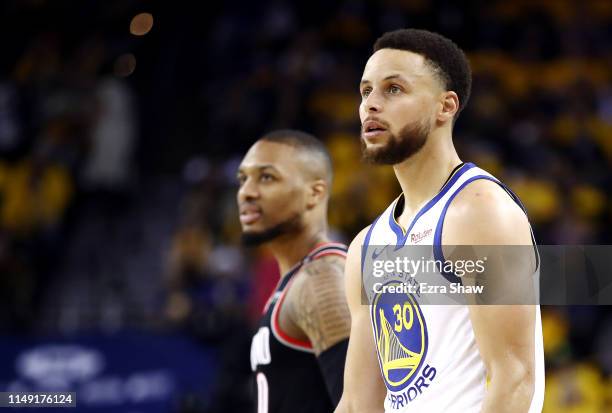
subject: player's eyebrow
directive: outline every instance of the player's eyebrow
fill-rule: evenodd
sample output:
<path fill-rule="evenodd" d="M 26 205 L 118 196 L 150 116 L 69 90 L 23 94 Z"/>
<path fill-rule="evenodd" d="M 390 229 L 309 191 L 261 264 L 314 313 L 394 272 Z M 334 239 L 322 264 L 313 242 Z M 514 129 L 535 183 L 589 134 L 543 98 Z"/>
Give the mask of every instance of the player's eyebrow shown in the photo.
<path fill-rule="evenodd" d="M 256 169 L 260 171 L 262 171 L 266 169 L 271 169 L 276 172 L 278 172 L 277 171 L 276 167 L 272 164 L 263 164 L 259 165 L 251 165 L 253 166 L 245 165 L 241 165 L 238 170 L 238 173 L 244 173 L 245 170 L 252 169 Z"/>
<path fill-rule="evenodd" d="M 407 82 L 407 81 L 402 75 L 398 74 L 393 74 L 384 78 L 383 81 L 395 79 L 398 79 Z M 360 83 L 360 85 L 362 85 L 371 83 L 371 81 L 367 79 L 362 79 Z"/>
<path fill-rule="evenodd" d="M 257 166 L 257 170 L 258 168 L 261 172 L 262 171 L 266 169 L 271 169 L 276 172 L 277 170 L 277 169 L 274 165 L 270 164 L 263 164 L 265 165 L 261 165 Z"/>

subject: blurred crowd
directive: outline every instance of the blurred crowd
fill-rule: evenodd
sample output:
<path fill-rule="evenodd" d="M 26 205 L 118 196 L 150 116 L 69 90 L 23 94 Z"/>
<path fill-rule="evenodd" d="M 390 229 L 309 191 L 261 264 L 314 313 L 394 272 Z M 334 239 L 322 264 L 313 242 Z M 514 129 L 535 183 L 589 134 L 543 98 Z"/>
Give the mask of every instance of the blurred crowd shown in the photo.
<path fill-rule="evenodd" d="M 373 42 L 382 32 L 402 27 L 428 28 L 452 38 L 466 51 L 474 73 L 472 99 L 455 126 L 454 139 L 460 155 L 504 180 L 524 200 L 539 244 L 610 244 L 612 240 L 612 173 L 612 3 L 605 1 L 538 0 L 502 2 L 401 1 L 288 2 L 270 0 L 256 3 L 226 2 L 213 6 L 208 17 L 155 2 L 103 2 L 72 7 L 48 1 L 5 2 L 1 15 L 5 31 L 19 26 L 23 35 L 3 58 L 0 88 L 0 328 L 7 334 L 136 328 L 185 332 L 208 346 L 220 348 L 229 368 L 219 375 L 219 390 L 208 411 L 232 411 L 248 403 L 247 381 L 243 381 L 245 400 L 228 399 L 223 389 L 248 376 L 248 345 L 252 327 L 279 274 L 274 262 L 264 251 L 244 251 L 239 244 L 240 231 L 235 204 L 236 168 L 247 147 L 267 130 L 290 127 L 312 132 L 327 143 L 336 168 L 329 219 L 335 238 L 347 242 L 380 213 L 399 192 L 392 170 L 360 163 L 358 104 L 358 83 Z M 548 373 L 545 412 L 600 412 L 612 410 L 612 311 L 607 307 L 552 307 L 542 309 Z M 157 18 L 151 34 L 136 38 L 127 31 L 131 17 L 146 7 Z M 41 28 L 27 26 L 32 14 L 34 22 L 52 16 Z"/>

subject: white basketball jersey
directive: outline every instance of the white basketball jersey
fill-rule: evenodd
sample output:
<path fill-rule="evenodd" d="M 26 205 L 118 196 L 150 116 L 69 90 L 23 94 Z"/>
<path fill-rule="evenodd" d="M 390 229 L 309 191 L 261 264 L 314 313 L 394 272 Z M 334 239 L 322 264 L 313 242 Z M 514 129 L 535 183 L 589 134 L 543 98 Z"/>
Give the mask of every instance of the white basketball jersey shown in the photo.
<path fill-rule="evenodd" d="M 370 311 L 375 343 L 377 350 L 382 377 L 387 389 L 384 411 L 393 413 L 422 412 L 432 413 L 443 412 L 480 412 L 486 393 L 486 369 L 478 349 L 467 306 L 463 304 L 447 305 L 427 305 L 411 294 L 381 294 L 373 296 L 370 302 Z M 496 178 L 473 164 L 469 163 L 462 165 L 452 176 L 437 195 L 428 202 L 416 215 L 406 232 L 397 224 L 394 216 L 395 200 L 372 224 L 365 238 L 362 253 L 362 271 L 365 259 L 375 258 L 383 249 L 406 245 L 420 245 L 431 246 L 431 253 L 435 258 L 444 260 L 441 247 L 442 229 L 446 212 L 452 200 L 464 187 L 475 180 L 486 179 L 498 183 L 524 209 L 516 196 Z M 533 306 L 536 312 L 535 333 L 535 391 L 529 412 L 541 412 L 544 395 L 544 358 L 540 311 L 539 306 Z M 439 277 L 439 283 L 451 282 L 454 274 L 433 273 L 434 277 Z"/>

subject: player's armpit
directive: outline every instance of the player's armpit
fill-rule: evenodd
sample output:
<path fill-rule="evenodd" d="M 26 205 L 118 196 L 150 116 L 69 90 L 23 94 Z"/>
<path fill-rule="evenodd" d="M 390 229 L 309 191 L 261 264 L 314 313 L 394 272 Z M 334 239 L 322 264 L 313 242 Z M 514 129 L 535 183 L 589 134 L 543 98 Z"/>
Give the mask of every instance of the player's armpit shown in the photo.
<path fill-rule="evenodd" d="M 375 413 L 384 411 L 384 400 L 386 393 L 386 388 L 382 380 L 370 323 L 369 308 L 362 300 L 361 255 L 363 242 L 368 229 L 366 227 L 352 242 L 348 252 L 345 269 L 345 276 L 347 299 L 351 314 L 351 330 L 344 374 L 344 388 L 342 397 L 335 413 Z"/>
<path fill-rule="evenodd" d="M 345 258 L 337 256 L 328 256 L 313 261 L 303 266 L 296 278 L 292 291 L 290 314 L 292 321 L 305 333 L 312 345 L 314 351 L 317 356 L 337 343 L 348 338 L 350 331 L 350 315 L 345 295 L 344 282 L 344 268 Z"/>

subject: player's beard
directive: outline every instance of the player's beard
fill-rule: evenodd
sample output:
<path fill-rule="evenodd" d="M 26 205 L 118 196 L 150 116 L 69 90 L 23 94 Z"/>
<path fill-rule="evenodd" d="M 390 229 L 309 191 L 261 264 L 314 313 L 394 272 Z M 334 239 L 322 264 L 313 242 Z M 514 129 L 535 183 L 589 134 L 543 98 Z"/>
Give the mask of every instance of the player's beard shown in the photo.
<path fill-rule="evenodd" d="M 284 221 L 271 227 L 258 232 L 243 232 L 241 236 L 241 242 L 243 246 L 251 247 L 258 246 L 275 239 L 283 235 L 301 231 L 302 225 L 301 215 L 297 214 Z"/>
<path fill-rule="evenodd" d="M 401 163 L 415 154 L 425 145 L 428 136 L 430 132 L 430 127 L 423 122 L 415 122 L 404 126 L 399 132 L 398 135 L 390 134 L 388 141 L 382 148 L 368 148 L 362 133 L 361 138 L 362 155 L 363 159 L 369 163 L 380 165 L 393 165 Z"/>

